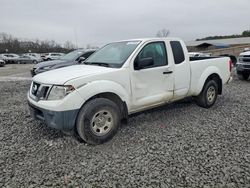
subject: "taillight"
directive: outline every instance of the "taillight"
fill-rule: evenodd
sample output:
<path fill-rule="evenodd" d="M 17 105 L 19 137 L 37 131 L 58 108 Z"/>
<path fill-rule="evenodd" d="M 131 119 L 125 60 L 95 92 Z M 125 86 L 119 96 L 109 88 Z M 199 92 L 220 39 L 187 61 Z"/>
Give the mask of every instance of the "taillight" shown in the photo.
<path fill-rule="evenodd" d="M 233 64 L 232 60 L 229 60 L 229 69 L 231 73 L 233 68 Z"/>

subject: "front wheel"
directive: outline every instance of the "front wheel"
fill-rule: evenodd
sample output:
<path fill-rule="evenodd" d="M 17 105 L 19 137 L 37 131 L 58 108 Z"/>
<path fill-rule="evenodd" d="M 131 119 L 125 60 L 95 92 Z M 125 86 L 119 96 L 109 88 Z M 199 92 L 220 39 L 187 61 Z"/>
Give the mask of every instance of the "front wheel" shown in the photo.
<path fill-rule="evenodd" d="M 86 104 L 83 106 L 78 115 L 76 126 L 77 127 L 77 131 L 81 139 L 82 139 L 86 142 L 94 145 L 103 143 L 111 139 L 116 133 L 120 125 L 121 117 L 119 108 L 113 101 L 103 98 L 97 98 L 90 101 Z"/>
<path fill-rule="evenodd" d="M 217 98 L 218 94 L 218 85 L 216 81 L 214 80 L 210 80 L 206 82 L 200 94 L 196 98 L 196 102 L 198 106 L 205 108 L 209 108 L 214 105 L 215 102 Z"/>
<path fill-rule="evenodd" d="M 237 73 L 238 78 L 241 80 L 248 80 L 250 74 L 244 73 Z"/>

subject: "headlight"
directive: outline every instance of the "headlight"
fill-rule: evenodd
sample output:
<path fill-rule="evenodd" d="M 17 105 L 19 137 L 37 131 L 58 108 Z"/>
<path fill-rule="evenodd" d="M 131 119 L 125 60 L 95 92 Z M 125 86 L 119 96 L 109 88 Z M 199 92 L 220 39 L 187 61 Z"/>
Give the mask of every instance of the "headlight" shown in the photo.
<path fill-rule="evenodd" d="M 62 99 L 67 95 L 75 90 L 76 89 L 72 86 L 71 85 L 67 86 L 53 86 L 48 96 L 48 100 L 58 100 Z"/>

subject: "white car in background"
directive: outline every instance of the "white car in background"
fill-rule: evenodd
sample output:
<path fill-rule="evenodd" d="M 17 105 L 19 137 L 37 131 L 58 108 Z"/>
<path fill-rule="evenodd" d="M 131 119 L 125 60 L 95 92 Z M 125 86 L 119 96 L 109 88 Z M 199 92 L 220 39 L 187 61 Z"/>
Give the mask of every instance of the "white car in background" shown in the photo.
<path fill-rule="evenodd" d="M 211 54 L 209 53 L 193 52 L 189 52 L 188 55 L 189 53 L 189 57 L 211 57 Z"/>
<path fill-rule="evenodd" d="M 22 54 L 31 58 L 29 59 L 32 59 L 35 64 L 43 61 L 43 60 L 40 55 L 41 54 L 35 53 L 24 53 L 26 54 Z"/>
<path fill-rule="evenodd" d="M 6 53 L 4 54 L 0 54 L 0 59 L 4 60 L 6 63 L 12 63 L 12 64 L 16 62 L 16 58 L 17 60 L 20 56 L 16 54 L 10 53 Z"/>
<path fill-rule="evenodd" d="M 243 52 L 247 52 L 250 51 L 250 48 L 245 48 Z"/>
<path fill-rule="evenodd" d="M 48 53 L 44 54 L 40 57 L 42 57 L 44 61 L 54 60 L 58 59 L 62 56 L 66 54 L 63 53 Z"/>
<path fill-rule="evenodd" d="M 241 80 L 248 80 L 250 76 L 250 51 L 246 51 L 242 53 L 240 53 L 239 57 L 239 61 L 236 65 L 236 69 L 238 78 Z"/>

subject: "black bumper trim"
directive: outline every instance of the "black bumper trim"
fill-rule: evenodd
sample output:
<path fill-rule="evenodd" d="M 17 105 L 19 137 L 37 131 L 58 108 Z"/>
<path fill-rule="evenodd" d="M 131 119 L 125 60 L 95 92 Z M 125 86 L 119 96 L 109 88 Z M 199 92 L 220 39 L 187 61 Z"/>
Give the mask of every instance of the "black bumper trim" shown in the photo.
<path fill-rule="evenodd" d="M 33 118 L 36 119 L 44 121 L 47 125 L 49 127 L 61 130 L 71 130 L 74 128 L 77 116 L 79 110 L 59 111 L 52 111 L 40 108 L 28 102 L 29 107 L 30 109 L 30 113 Z"/>

